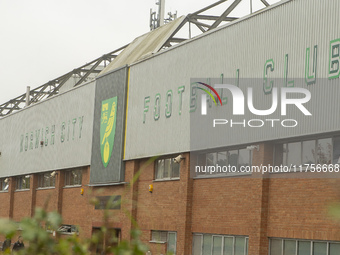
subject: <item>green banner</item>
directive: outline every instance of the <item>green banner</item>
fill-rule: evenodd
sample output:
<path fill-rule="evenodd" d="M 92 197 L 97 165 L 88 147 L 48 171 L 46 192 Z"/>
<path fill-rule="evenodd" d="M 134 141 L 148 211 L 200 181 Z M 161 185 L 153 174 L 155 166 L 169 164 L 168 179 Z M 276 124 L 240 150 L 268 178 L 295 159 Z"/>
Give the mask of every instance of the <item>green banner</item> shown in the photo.
<path fill-rule="evenodd" d="M 102 101 L 101 114 L 100 137 L 100 144 L 102 161 L 105 168 L 107 166 L 110 160 L 114 144 L 115 133 L 116 125 L 117 101 L 117 97 L 115 97 Z"/>

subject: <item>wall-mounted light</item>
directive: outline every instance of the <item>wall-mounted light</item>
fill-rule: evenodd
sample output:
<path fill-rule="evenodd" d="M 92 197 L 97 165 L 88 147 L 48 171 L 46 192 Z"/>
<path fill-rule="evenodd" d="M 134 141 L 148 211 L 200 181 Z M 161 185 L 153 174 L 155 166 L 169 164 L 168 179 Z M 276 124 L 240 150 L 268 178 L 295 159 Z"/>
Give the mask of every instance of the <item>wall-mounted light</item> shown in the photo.
<path fill-rule="evenodd" d="M 246 147 L 247 150 L 251 150 L 251 151 L 255 149 L 257 149 L 258 152 L 259 150 L 259 145 L 251 145 Z"/>
<path fill-rule="evenodd" d="M 174 158 L 174 162 L 179 164 L 184 158 L 182 154 L 178 155 L 178 156 Z"/>
<path fill-rule="evenodd" d="M 30 178 L 30 175 L 26 175 L 25 178 Z"/>
<path fill-rule="evenodd" d="M 53 177 L 55 177 L 58 173 L 55 171 L 53 171 L 50 176 Z"/>
<path fill-rule="evenodd" d="M 84 190 L 85 189 L 81 188 L 80 193 L 82 195 L 84 195 Z"/>
<path fill-rule="evenodd" d="M 149 192 L 152 193 L 153 191 L 153 184 L 150 184 L 149 187 Z"/>
<path fill-rule="evenodd" d="M 10 179 L 8 178 L 7 178 L 3 181 L 6 183 L 4 190 L 5 191 L 7 191 L 9 187 L 9 183 Z"/>

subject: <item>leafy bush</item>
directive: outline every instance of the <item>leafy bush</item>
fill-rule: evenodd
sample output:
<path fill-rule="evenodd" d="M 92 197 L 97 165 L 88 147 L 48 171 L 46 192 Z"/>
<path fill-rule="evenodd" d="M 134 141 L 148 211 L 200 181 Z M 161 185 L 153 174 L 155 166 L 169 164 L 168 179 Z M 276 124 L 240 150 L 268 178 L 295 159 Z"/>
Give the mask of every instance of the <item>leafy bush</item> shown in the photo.
<path fill-rule="evenodd" d="M 62 222 L 61 216 L 56 212 L 48 212 L 41 208 L 36 208 L 34 218 L 25 218 L 20 222 L 21 234 L 25 244 L 25 248 L 15 253 L 13 254 L 28 255 L 86 255 L 91 254 L 90 247 L 99 243 L 101 238 L 106 235 L 108 230 L 105 226 L 101 228 L 99 232 L 94 235 L 89 239 L 82 239 L 76 234 L 61 238 L 59 233 L 57 231 Z M 131 241 L 121 241 L 116 247 L 104 246 L 102 254 L 129 255 L 143 255 L 148 251 L 147 246 L 141 242 L 139 238 L 140 234 L 139 230 L 133 229 L 131 235 Z M 8 219 L 0 219 L 0 233 L 8 238 L 13 239 L 17 232 L 18 228 L 18 224 Z M 50 230 L 55 231 L 56 236 L 53 236 L 50 232 L 45 230 L 45 225 L 48 225 Z"/>

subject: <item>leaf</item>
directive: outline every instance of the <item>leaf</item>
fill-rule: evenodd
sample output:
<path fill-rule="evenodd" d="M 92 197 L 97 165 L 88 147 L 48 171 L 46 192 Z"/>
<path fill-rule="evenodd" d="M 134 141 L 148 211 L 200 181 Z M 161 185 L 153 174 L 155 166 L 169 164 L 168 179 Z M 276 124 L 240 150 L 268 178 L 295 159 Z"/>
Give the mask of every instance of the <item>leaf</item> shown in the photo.
<path fill-rule="evenodd" d="M 54 230 L 57 230 L 61 224 L 62 223 L 62 219 L 59 213 L 55 212 L 51 212 L 47 214 L 47 221 Z"/>
<path fill-rule="evenodd" d="M 331 216 L 340 220 L 340 205 L 339 203 L 335 203 L 329 206 L 329 211 L 328 209 L 330 216 Z"/>
<path fill-rule="evenodd" d="M 6 237 L 11 239 L 16 234 L 17 228 L 18 227 L 16 223 L 13 222 L 8 219 L 0 219 L 0 233 L 6 236 Z"/>

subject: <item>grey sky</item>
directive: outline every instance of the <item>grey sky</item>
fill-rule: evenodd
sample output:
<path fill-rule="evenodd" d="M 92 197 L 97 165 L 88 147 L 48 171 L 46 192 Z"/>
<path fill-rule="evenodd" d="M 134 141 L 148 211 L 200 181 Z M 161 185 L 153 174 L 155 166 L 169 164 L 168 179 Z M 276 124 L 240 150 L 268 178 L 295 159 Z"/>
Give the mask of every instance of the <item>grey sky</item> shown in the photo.
<path fill-rule="evenodd" d="M 0 0 L 0 31 L 1 35 L 0 60 L 1 77 L 0 86 L 0 104 L 5 102 L 24 93 L 27 85 L 35 88 L 84 64 L 104 54 L 114 50 L 130 42 L 136 37 L 149 31 L 149 12 L 150 8 L 156 9 L 155 0 L 135 0 L 125 1 L 103 0 L 57 0 Z M 213 3 L 218 0 L 166 0 L 165 13 L 178 11 L 179 16 L 194 12 Z M 249 0 L 244 0 L 235 12 L 240 15 L 249 13 Z M 264 7 L 259 0 L 253 0 L 254 10 Z M 279 0 L 266 0 L 272 4 Z M 221 14 L 217 8 L 213 14 Z"/>

